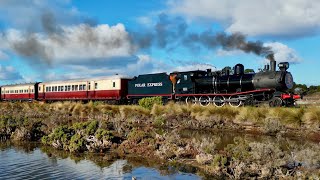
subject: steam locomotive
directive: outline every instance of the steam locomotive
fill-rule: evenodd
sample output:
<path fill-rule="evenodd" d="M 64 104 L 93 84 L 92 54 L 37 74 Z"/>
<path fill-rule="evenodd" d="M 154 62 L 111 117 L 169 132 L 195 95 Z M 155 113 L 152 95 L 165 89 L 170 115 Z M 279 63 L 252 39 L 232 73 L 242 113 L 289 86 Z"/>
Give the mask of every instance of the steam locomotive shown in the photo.
<path fill-rule="evenodd" d="M 243 64 L 239 64 L 235 65 L 232 74 L 229 69 L 213 72 L 209 69 L 183 72 L 161 73 L 139 75 L 133 78 L 124 77 L 119 75 L 92 79 L 69 80 L 59 81 L 29 83 L 25 84 L 5 85 L 0 87 L 0 100 L 5 101 L 70 101 L 74 100 L 79 101 L 105 101 L 110 103 L 133 104 L 137 103 L 140 98 L 148 97 L 161 96 L 164 101 L 171 100 L 184 102 L 188 104 L 199 104 L 202 106 L 207 106 L 211 104 L 221 107 L 227 104 L 237 107 L 243 105 L 257 105 L 263 103 L 267 103 L 271 106 L 293 106 L 296 100 L 301 96 L 285 92 L 293 86 L 293 78 L 291 73 L 287 71 L 289 67 L 289 62 L 283 62 L 278 64 L 279 70 L 276 70 L 276 61 L 270 56 L 270 65 L 266 65 L 264 69 L 257 73 L 245 73 Z"/>
<path fill-rule="evenodd" d="M 234 73 L 232 73 L 228 69 L 212 72 L 210 68 L 205 71 L 197 70 L 198 71 L 174 72 L 169 75 L 165 73 L 141 75 L 129 81 L 128 88 L 128 97 L 134 104 L 139 99 L 148 96 L 161 96 L 167 99 L 172 99 L 190 104 L 199 104 L 203 106 L 207 106 L 211 104 L 220 107 L 224 106 L 226 104 L 237 107 L 243 105 L 258 105 L 262 103 L 268 103 L 271 107 L 278 106 L 294 106 L 296 99 L 301 99 L 300 95 L 285 92 L 293 87 L 293 78 L 291 73 L 287 71 L 289 67 L 289 62 L 282 62 L 278 64 L 279 70 L 276 70 L 276 62 L 273 57 L 273 55 L 270 55 L 266 58 L 270 59 L 270 65 L 266 65 L 262 71 L 257 73 L 245 73 L 243 64 L 236 64 L 233 69 Z M 151 83 L 157 83 L 155 85 Z"/>

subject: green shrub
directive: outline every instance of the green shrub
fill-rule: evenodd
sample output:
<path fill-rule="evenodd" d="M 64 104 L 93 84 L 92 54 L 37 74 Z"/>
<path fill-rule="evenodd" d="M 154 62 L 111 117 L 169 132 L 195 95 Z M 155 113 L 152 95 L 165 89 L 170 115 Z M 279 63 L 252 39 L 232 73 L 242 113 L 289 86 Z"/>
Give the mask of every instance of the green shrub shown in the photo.
<path fill-rule="evenodd" d="M 72 126 L 73 129 L 77 131 L 79 131 L 84 130 L 87 135 L 93 135 L 97 129 L 99 125 L 98 121 L 94 120 L 92 121 L 82 122 L 74 123 Z"/>
<path fill-rule="evenodd" d="M 147 98 L 143 98 L 139 100 L 139 104 L 140 106 L 145 108 L 151 110 L 154 104 L 162 105 L 163 104 L 162 97 L 149 97 Z"/>
<path fill-rule="evenodd" d="M 85 141 L 83 137 L 79 134 L 76 134 L 72 136 L 70 140 L 69 150 L 72 152 L 83 152 L 85 149 Z"/>
<path fill-rule="evenodd" d="M 96 131 L 95 136 L 98 140 L 104 139 L 109 140 L 113 138 L 113 135 L 110 131 L 102 129 L 100 129 L 100 128 Z"/>

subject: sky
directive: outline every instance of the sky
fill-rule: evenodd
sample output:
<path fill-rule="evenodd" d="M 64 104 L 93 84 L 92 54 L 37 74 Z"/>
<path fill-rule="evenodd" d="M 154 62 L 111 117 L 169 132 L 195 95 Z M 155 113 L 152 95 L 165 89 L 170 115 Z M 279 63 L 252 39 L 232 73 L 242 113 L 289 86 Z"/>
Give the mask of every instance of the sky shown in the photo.
<path fill-rule="evenodd" d="M 219 70 L 226 66 L 233 66 L 238 63 L 242 63 L 247 69 L 254 69 L 257 73 L 267 62 L 265 55 L 273 53 L 277 62 L 290 62 L 289 70 L 293 75 L 295 82 L 310 85 L 319 85 L 320 47 L 320 1 L 312 0 L 290 0 L 286 1 L 270 0 L 161 0 L 141 0 L 137 1 L 127 0 L 33 0 L 0 0 L 0 84 L 6 84 L 67 79 L 88 78 L 118 74 L 132 77 L 140 74 L 205 69 L 210 68 Z"/>

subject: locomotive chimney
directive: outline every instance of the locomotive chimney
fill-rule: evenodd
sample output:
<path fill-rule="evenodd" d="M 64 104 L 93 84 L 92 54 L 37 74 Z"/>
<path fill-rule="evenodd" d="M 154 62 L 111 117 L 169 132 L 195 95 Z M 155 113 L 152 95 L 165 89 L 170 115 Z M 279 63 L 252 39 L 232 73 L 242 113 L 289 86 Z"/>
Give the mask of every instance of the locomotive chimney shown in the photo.
<path fill-rule="evenodd" d="M 270 71 L 276 71 L 276 62 L 274 58 L 274 54 L 270 54 L 265 57 L 270 60 Z"/>

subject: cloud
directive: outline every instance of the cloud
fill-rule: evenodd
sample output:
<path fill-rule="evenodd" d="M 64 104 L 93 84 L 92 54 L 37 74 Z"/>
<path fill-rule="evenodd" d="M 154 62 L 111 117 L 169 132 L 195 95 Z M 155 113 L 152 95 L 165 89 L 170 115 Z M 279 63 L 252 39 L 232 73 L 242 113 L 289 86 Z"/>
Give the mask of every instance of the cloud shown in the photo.
<path fill-rule="evenodd" d="M 209 69 L 216 70 L 216 67 L 210 64 L 202 63 L 192 63 L 194 64 L 184 65 L 183 65 L 175 67 L 172 68 L 172 72 L 175 71 L 189 71 L 200 70 L 204 70 Z"/>
<path fill-rule="evenodd" d="M 5 60 L 9 59 L 9 56 L 5 53 L 0 50 L 0 60 Z"/>
<path fill-rule="evenodd" d="M 51 71 L 47 73 L 43 76 L 41 80 L 48 81 L 55 80 L 70 79 L 89 78 L 106 76 L 110 76 L 118 74 L 119 75 L 132 77 L 141 74 L 163 72 L 168 69 L 168 66 L 162 63 L 162 61 L 154 59 L 148 55 L 144 54 L 138 54 L 137 56 L 127 57 L 120 61 L 118 59 L 112 60 L 108 60 L 112 63 L 107 63 L 99 65 L 86 65 L 82 64 L 76 65 L 65 65 L 58 69 L 66 73 L 60 74 L 55 71 Z"/>
<path fill-rule="evenodd" d="M 18 0 L 0 0 L 0 20 L 5 23 L 10 27 L 21 29 L 25 29 L 30 32 L 45 30 L 46 26 L 44 26 L 45 20 L 49 20 L 53 23 L 64 24 L 72 24 L 83 21 L 87 18 L 79 12 L 76 8 L 72 7 L 69 1 L 63 0 L 52 1 L 50 0 L 26 0 L 22 1 Z"/>
<path fill-rule="evenodd" d="M 77 64 L 80 62 L 90 63 L 89 59 L 95 59 L 106 60 L 110 58 L 117 57 L 130 56 L 134 50 L 134 45 L 131 44 L 129 36 L 123 24 L 118 24 L 114 26 L 110 26 L 106 24 L 101 24 L 93 27 L 86 24 L 78 24 L 80 25 L 65 26 L 61 26 L 61 31 L 58 33 L 49 34 L 38 32 L 40 33 L 35 33 L 29 34 L 16 29 L 11 29 L 5 32 L 0 38 L 1 42 L 3 43 L 2 48 L 8 51 L 11 51 L 23 57 L 43 63 L 52 64 Z"/>
<path fill-rule="evenodd" d="M 231 51 L 225 50 L 221 48 L 217 50 L 215 54 L 218 56 L 236 56 L 242 54 L 243 54 L 243 52 L 239 50 L 233 50 Z"/>
<path fill-rule="evenodd" d="M 244 1 L 226 0 L 223 1 L 219 0 L 168 0 L 169 11 L 174 14 L 179 14 L 185 16 L 189 19 L 193 20 L 198 19 L 203 19 L 220 22 L 225 27 L 227 32 L 240 32 L 248 35 L 259 36 L 257 35 L 278 36 L 296 38 L 296 36 L 308 36 L 319 32 L 320 22 L 320 1 L 308 0 L 291 0 L 291 2 L 274 0 L 242 0 Z"/>
<path fill-rule="evenodd" d="M 0 81 L 15 81 L 22 80 L 23 78 L 20 73 L 15 70 L 12 66 L 4 66 L 0 65 Z"/>

